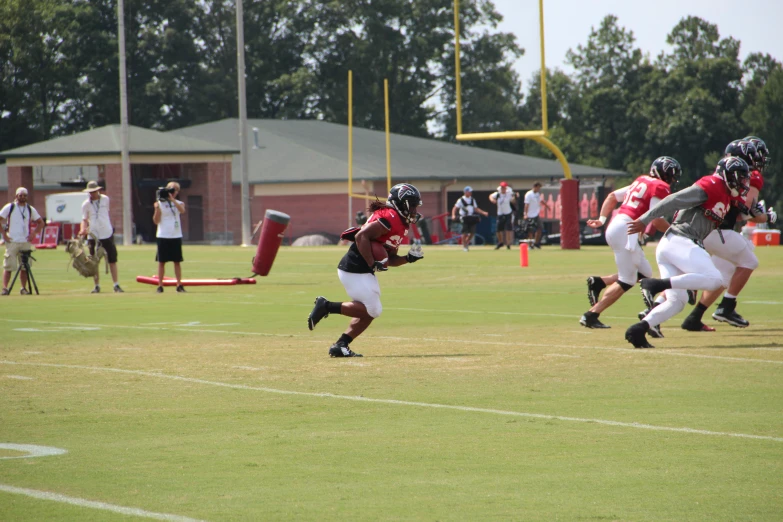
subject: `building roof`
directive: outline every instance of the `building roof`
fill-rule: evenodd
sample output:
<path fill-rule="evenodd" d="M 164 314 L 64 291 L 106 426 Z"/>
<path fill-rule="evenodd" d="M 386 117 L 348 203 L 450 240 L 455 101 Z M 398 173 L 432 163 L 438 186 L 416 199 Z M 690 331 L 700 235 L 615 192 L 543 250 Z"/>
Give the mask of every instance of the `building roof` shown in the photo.
<path fill-rule="evenodd" d="M 0 158 L 11 158 L 67 156 L 91 156 L 121 154 L 121 125 L 113 124 L 79 133 L 0 152 Z M 191 137 L 130 126 L 129 131 L 129 149 L 131 154 L 201 155 L 208 154 L 235 154 L 239 152 L 237 146 L 229 146 Z"/>
<path fill-rule="evenodd" d="M 348 126 L 316 120 L 285 120 L 249 119 L 248 124 L 248 174 L 251 183 L 309 182 L 320 181 L 346 181 L 348 173 Z M 407 136 L 391 133 L 390 140 L 392 177 L 396 180 L 448 180 L 464 178 L 511 179 L 552 177 L 561 178 L 564 174 L 558 161 L 491 150 L 432 139 Z M 357 180 L 386 180 L 385 132 L 353 127 L 353 177 Z M 229 147 L 238 148 L 238 119 L 226 119 L 171 131 L 166 134 L 208 140 Z M 586 177 L 609 177 L 628 176 L 626 172 L 575 164 L 571 164 L 572 175 Z M 233 161 L 233 182 L 240 182 L 241 176 L 238 154 Z M 253 127 L 258 128 L 259 148 L 254 148 Z"/>

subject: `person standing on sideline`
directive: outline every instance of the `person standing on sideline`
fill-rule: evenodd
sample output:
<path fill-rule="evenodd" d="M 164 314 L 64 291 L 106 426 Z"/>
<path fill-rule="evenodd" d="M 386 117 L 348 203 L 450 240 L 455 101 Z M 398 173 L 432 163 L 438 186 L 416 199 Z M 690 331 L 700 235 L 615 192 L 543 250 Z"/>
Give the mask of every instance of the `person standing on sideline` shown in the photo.
<path fill-rule="evenodd" d="M 542 231 L 540 217 L 540 210 L 542 204 L 549 208 L 549 205 L 545 201 L 543 196 L 540 191 L 542 185 L 540 182 L 536 182 L 531 190 L 526 193 L 524 199 L 523 219 L 527 221 L 528 239 L 533 239 L 535 234 L 535 241 L 531 248 L 540 248 Z"/>
<path fill-rule="evenodd" d="M 457 212 L 459 212 L 460 220 L 462 224 L 461 237 L 462 239 L 463 251 L 468 251 L 470 243 L 475 233 L 476 227 L 480 220 L 480 215 L 486 217 L 488 213 L 479 208 L 476 201 L 472 196 L 472 187 L 466 186 L 463 192 L 463 196 L 458 199 L 452 210 L 452 221 L 456 221 L 457 217 Z"/>
<path fill-rule="evenodd" d="M 513 239 L 513 222 L 514 203 L 518 195 L 509 187 L 507 182 L 502 181 L 499 186 L 496 192 L 492 193 L 489 197 L 490 202 L 497 205 L 497 225 L 496 229 L 497 237 L 497 241 L 496 250 L 501 248 L 505 245 L 509 250 Z"/>
<path fill-rule="evenodd" d="M 82 204 L 82 221 L 79 236 L 88 237 L 88 243 L 91 257 L 95 255 L 96 243 L 95 236 L 105 251 L 114 286 L 114 293 L 123 293 L 118 281 L 118 272 L 117 265 L 118 257 L 114 239 L 109 210 L 111 198 L 99 192 L 103 189 L 94 181 L 90 181 L 84 191 L 89 194 L 89 198 Z M 95 286 L 91 293 L 100 293 L 99 270 L 94 277 Z M 89 237 L 90 233 L 95 237 Z"/>
<path fill-rule="evenodd" d="M 180 184 L 171 181 L 161 192 L 166 192 L 168 196 L 164 198 L 162 194 L 158 195 L 159 199 L 154 204 L 153 222 L 157 225 L 157 249 L 156 260 L 158 264 L 158 284 L 157 293 L 163 293 L 164 289 L 163 284 L 166 263 L 171 261 L 174 265 L 174 270 L 177 283 L 176 291 L 183 294 L 185 290 L 182 284 L 181 264 L 183 260 L 182 251 L 182 236 L 181 215 L 186 212 L 184 203 L 176 198 L 180 190 Z"/>
<path fill-rule="evenodd" d="M 15 201 L 4 206 L 0 211 L 0 226 L 6 249 L 3 261 L 3 287 L 0 295 L 9 295 L 8 285 L 11 278 L 11 273 L 17 271 L 19 267 L 19 256 L 21 251 L 33 251 L 32 240 L 40 232 L 44 225 L 43 220 L 35 208 L 27 204 L 28 192 L 26 188 L 20 186 L 15 192 Z M 20 294 L 25 295 L 29 294 L 26 288 L 28 277 L 26 271 L 22 270 L 20 276 L 22 287 Z M 36 224 L 35 230 L 30 230 L 31 221 Z"/>

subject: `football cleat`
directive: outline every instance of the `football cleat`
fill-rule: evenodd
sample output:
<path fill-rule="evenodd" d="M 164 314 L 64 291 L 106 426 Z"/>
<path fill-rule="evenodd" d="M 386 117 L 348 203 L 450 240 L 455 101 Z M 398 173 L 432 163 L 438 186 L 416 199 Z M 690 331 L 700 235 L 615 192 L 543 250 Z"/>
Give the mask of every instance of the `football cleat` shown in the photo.
<path fill-rule="evenodd" d="M 649 331 L 650 336 L 654 338 L 664 338 L 664 336 L 661 330 L 660 325 L 655 325 L 657 326 L 650 326 Z"/>
<path fill-rule="evenodd" d="M 640 321 L 644 319 L 650 312 L 651 310 L 648 308 L 644 309 L 646 310 L 640 311 L 637 315 L 637 316 Z"/>
<path fill-rule="evenodd" d="M 362 355 L 354 352 L 346 345 L 342 342 L 338 341 L 330 347 L 329 352 L 330 357 L 334 358 L 345 357 L 363 357 Z"/>
<path fill-rule="evenodd" d="M 712 332 L 716 331 L 715 328 L 706 325 L 699 320 L 691 318 L 689 315 L 684 321 L 681 326 L 681 328 L 688 331 L 697 332 Z"/>
<path fill-rule="evenodd" d="M 698 294 L 696 290 L 687 290 L 688 300 L 688 304 L 692 306 L 696 304 L 697 300 Z"/>
<path fill-rule="evenodd" d="M 749 326 L 749 322 L 746 320 L 734 310 L 727 310 L 723 308 L 718 308 L 715 313 L 712 314 L 713 319 L 718 321 L 727 323 L 738 328 L 744 328 Z"/>
<path fill-rule="evenodd" d="M 327 304 L 328 302 L 326 298 L 320 296 L 316 298 L 314 307 L 308 317 L 308 321 L 307 322 L 309 330 L 313 330 L 314 328 L 321 320 L 329 315 L 327 308 Z"/>
<path fill-rule="evenodd" d="M 580 318 L 579 323 L 583 326 L 587 328 L 598 329 L 607 329 L 611 328 L 611 327 L 602 323 L 598 318 L 597 314 L 587 312 Z"/>
<path fill-rule="evenodd" d="M 651 310 L 655 305 L 655 296 L 659 293 L 667 289 L 664 280 L 652 278 L 643 278 L 640 283 L 643 298 L 647 307 Z"/>
<path fill-rule="evenodd" d="M 592 276 L 587 278 L 587 288 L 588 286 L 587 294 L 590 305 L 593 306 L 598 302 L 600 292 L 603 287 L 596 281 L 601 279 Z M 603 283 L 603 281 L 600 282 Z"/>
<path fill-rule="evenodd" d="M 649 325 L 643 321 L 630 326 L 625 333 L 625 339 L 636 348 L 655 348 L 647 340 L 645 334 L 649 329 Z"/>

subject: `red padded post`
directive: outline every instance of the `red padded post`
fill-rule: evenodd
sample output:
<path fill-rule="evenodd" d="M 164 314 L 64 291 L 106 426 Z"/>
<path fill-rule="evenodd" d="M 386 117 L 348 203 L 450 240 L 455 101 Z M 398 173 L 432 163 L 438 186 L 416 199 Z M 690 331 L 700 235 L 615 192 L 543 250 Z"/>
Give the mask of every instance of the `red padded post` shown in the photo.
<path fill-rule="evenodd" d="M 267 210 L 263 221 L 256 255 L 253 260 L 253 273 L 259 275 L 264 276 L 268 275 L 283 239 L 285 230 L 290 220 L 290 216 L 284 213 L 272 210 Z"/>
<path fill-rule="evenodd" d="M 560 225 L 561 239 L 561 249 L 580 249 L 579 220 L 579 181 L 574 179 L 560 179 L 561 213 L 561 221 Z"/>

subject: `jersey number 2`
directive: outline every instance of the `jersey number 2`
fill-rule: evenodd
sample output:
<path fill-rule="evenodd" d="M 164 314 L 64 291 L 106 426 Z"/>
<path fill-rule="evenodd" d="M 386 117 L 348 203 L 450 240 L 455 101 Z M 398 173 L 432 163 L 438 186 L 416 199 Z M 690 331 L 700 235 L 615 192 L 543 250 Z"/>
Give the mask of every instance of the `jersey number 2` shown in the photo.
<path fill-rule="evenodd" d="M 626 194 L 624 199 L 623 204 L 633 208 L 637 208 L 647 190 L 647 186 L 644 182 L 635 181 L 631 186 Z"/>

